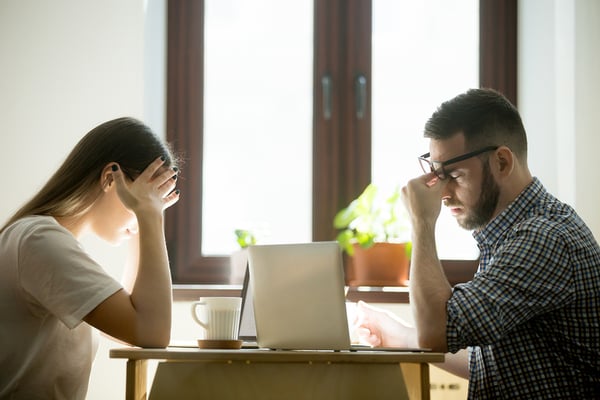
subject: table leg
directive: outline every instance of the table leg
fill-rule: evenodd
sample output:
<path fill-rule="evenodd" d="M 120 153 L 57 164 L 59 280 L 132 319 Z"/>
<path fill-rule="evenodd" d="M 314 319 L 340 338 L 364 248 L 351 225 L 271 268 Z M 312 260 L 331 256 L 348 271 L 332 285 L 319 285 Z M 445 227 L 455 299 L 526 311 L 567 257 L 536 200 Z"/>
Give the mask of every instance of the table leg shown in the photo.
<path fill-rule="evenodd" d="M 126 370 L 126 400 L 147 400 L 147 360 L 133 360 L 131 359 L 127 361 Z"/>
<path fill-rule="evenodd" d="M 430 381 L 429 364 L 427 363 L 421 363 L 423 364 L 419 364 L 421 371 L 420 375 L 421 377 L 421 387 L 422 389 L 421 398 L 425 400 L 429 400 L 430 398 Z"/>
<path fill-rule="evenodd" d="M 401 363 L 402 373 L 407 384 L 408 395 L 411 400 L 416 399 L 429 400 L 430 398 L 429 364 L 425 363 Z"/>

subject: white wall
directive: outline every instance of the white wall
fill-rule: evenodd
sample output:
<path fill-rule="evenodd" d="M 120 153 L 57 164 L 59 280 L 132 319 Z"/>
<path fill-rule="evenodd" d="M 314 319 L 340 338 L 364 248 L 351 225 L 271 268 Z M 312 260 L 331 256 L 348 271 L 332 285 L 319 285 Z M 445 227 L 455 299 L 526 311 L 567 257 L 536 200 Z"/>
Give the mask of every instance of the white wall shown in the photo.
<path fill-rule="evenodd" d="M 165 72 L 164 31 L 165 0 L 57 0 L 51 1 L 23 0 L 0 0 L 0 141 L 3 194 L 0 198 L 0 221 L 4 220 L 45 181 L 80 137 L 97 124 L 114 117 L 129 115 L 143 119 L 159 133 L 164 131 Z M 592 159 L 599 148 L 600 135 L 595 134 L 593 123 L 600 91 L 600 51 L 596 44 L 600 38 L 600 3 L 595 0 L 520 0 L 519 104 L 529 136 L 531 169 L 553 193 L 574 205 L 595 232 L 596 238 L 600 237 L 600 212 L 597 207 L 600 197 L 600 187 Z M 123 399 L 125 361 L 108 359 L 108 349 L 115 344 L 102 340 L 90 385 L 89 399 Z M 197 337 L 197 329 L 188 319 L 187 303 L 179 303 L 174 309 L 173 338 Z M 89 243 L 90 248 L 115 276 L 119 276 L 122 254 L 118 251 L 106 252 L 103 244 Z"/>
<path fill-rule="evenodd" d="M 594 159 L 600 146 L 596 115 L 600 100 L 600 49 L 597 44 L 600 39 L 600 2 L 593 0 L 520 0 L 519 5 L 519 96 L 518 103 L 529 137 L 529 158 L 531 171 L 540 178 L 550 192 L 573 206 L 591 228 L 596 238 L 600 238 L 600 189 Z"/>
<path fill-rule="evenodd" d="M 575 49 L 575 149 L 576 174 L 572 178 L 576 180 L 576 207 L 584 218 L 591 226 L 596 238 L 600 240 L 600 187 L 595 158 L 600 148 L 600 136 L 598 128 L 598 107 L 600 103 L 600 53 L 599 49 L 600 37 L 600 2 L 593 0 L 579 0 L 575 12 L 576 41 L 574 45 Z"/>
<path fill-rule="evenodd" d="M 44 183 L 79 139 L 97 124 L 116 117 L 131 116 L 142 119 L 160 134 L 164 134 L 165 74 L 165 0 L 57 0 L 49 1 L 27 0 L 0 0 L 0 145 L 3 155 L 0 159 L 3 191 L 0 200 L 0 223 L 4 222 L 16 209 Z M 97 360 L 93 368 L 88 399 L 124 399 L 125 361 L 108 359 L 108 349 L 116 345 L 104 338 L 100 344 Z M 122 270 L 123 250 L 108 249 L 99 242 L 85 243 L 115 277 L 120 277 Z"/>

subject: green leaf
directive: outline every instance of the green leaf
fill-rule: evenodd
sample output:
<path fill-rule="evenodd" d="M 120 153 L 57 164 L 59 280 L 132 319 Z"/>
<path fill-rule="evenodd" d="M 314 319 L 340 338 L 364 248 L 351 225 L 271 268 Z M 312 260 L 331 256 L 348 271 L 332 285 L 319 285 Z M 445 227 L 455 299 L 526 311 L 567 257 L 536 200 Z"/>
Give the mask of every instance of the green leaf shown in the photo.
<path fill-rule="evenodd" d="M 236 229 L 234 232 L 236 236 L 237 242 L 241 248 L 245 248 L 251 245 L 257 244 L 256 243 L 256 237 L 251 231 L 247 230 L 240 229 Z"/>
<path fill-rule="evenodd" d="M 354 219 L 355 220 L 359 215 L 357 209 L 359 204 L 357 200 L 354 200 L 349 206 L 341 210 L 335 215 L 334 220 L 334 227 L 337 229 L 343 229 L 348 227 Z"/>
<path fill-rule="evenodd" d="M 401 199 L 401 189 L 398 185 L 388 197 L 381 196 L 376 185 L 370 183 L 361 194 L 346 207 L 341 210 L 335 215 L 333 224 L 336 229 L 344 230 L 339 239 L 342 247 L 350 254 L 353 250 L 352 245 L 356 243 L 364 247 L 370 247 L 376 242 L 405 242 L 410 240 L 410 224 L 408 215 Z"/>
<path fill-rule="evenodd" d="M 354 233 L 350 230 L 344 230 L 337 235 L 337 240 L 341 248 L 346 251 L 349 255 L 353 255 L 354 251 L 353 246 L 353 241 Z"/>

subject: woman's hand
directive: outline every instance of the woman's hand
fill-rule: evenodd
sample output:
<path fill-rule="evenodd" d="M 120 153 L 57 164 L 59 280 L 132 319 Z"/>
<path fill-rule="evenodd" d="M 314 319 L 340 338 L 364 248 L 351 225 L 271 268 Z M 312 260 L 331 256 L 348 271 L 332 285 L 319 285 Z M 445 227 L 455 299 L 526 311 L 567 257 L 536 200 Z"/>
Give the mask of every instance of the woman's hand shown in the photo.
<path fill-rule="evenodd" d="M 356 319 L 354 323 L 360 343 L 367 344 L 376 347 L 416 347 L 416 330 L 394 314 L 390 312 L 367 304 L 362 301 L 358 301 L 356 311 Z"/>
<path fill-rule="evenodd" d="M 116 163 L 112 166 L 112 174 L 115 181 L 118 195 L 124 205 L 135 213 L 153 211 L 157 211 L 161 212 L 177 202 L 179 198 L 179 191 L 175 190 L 177 175 L 176 169 L 163 167 L 164 161 L 164 157 L 160 157 L 155 160 L 133 181 L 127 181 L 122 171 Z"/>

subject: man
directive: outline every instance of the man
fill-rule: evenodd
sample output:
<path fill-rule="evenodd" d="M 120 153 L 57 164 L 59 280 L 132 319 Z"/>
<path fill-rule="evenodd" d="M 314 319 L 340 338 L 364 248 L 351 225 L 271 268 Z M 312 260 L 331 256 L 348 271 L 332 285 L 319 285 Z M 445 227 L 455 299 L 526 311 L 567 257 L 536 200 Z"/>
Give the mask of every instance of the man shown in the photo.
<path fill-rule="evenodd" d="M 528 169 L 526 134 L 517 109 L 499 93 L 486 89 L 473 89 L 441 105 L 425 125 L 425 137 L 430 138 L 430 152 L 420 157 L 425 174 L 409 182 L 403 189 L 403 197 L 413 225 L 413 241 L 410 283 L 410 298 L 416 327 L 410 327 L 394 316 L 363 303 L 359 307 L 359 331 L 363 339 L 376 346 L 417 345 L 440 352 L 449 352 L 445 368 L 469 379 L 469 398 L 576 399 L 600 398 L 600 248 L 589 229 L 572 208 L 550 195 Z M 448 207 L 460 226 L 472 230 L 480 250 L 480 265 L 472 281 L 452 287 L 448 283 L 436 252 L 435 226 L 442 204 Z M 460 349 L 468 349 L 468 361 L 465 353 Z"/>

